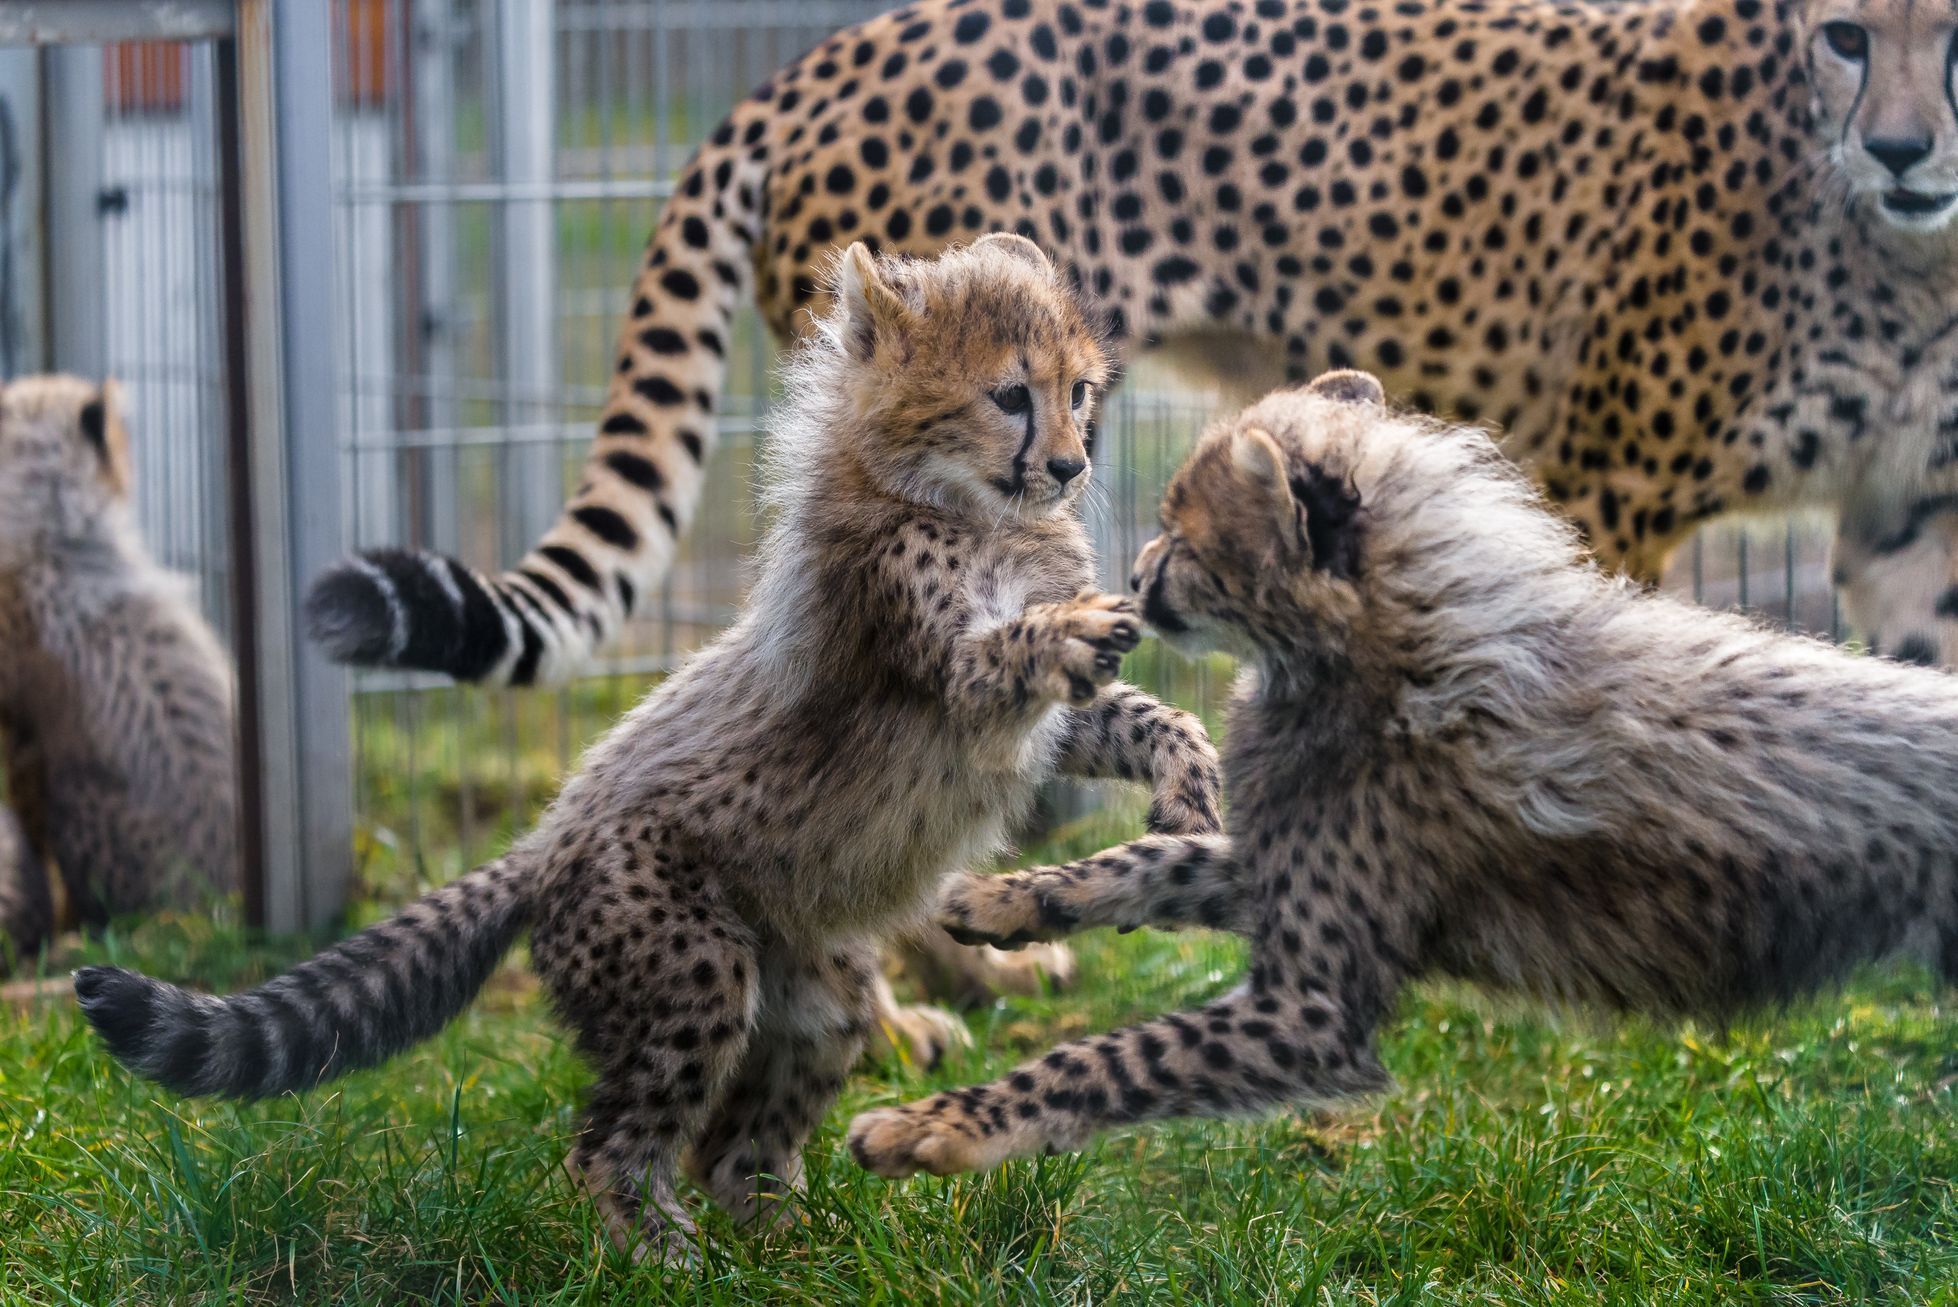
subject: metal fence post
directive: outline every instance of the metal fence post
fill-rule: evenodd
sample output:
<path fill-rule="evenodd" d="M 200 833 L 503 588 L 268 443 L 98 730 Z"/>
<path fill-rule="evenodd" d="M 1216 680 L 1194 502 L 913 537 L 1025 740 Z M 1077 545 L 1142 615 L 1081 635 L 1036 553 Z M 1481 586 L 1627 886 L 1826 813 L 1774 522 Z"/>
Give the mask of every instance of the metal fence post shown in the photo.
<path fill-rule="evenodd" d="M 503 181 L 513 197 L 498 209 L 500 243 L 495 274 L 504 421 L 514 429 L 556 418 L 558 412 L 555 209 L 548 194 L 554 171 L 556 14 L 548 0 L 497 0 L 496 15 L 497 154 Z M 564 489 L 560 449 L 549 443 L 517 445 L 508 451 L 503 480 L 502 557 L 511 561 L 525 553 L 559 513 Z"/>
<path fill-rule="evenodd" d="M 103 212 L 105 86 L 101 49 L 77 45 L 44 49 L 46 140 L 45 182 L 47 269 L 45 310 L 49 333 L 48 366 L 85 376 L 99 377 L 107 370 L 107 336 Z"/>
<path fill-rule="evenodd" d="M 243 309 L 248 328 L 247 465 L 249 521 L 241 525 L 241 606 L 245 711 L 253 720 L 257 757 L 251 759 L 263 833 L 263 925 L 277 931 L 320 927 L 333 919 L 344 904 L 352 871 L 349 679 L 303 639 L 297 609 L 307 581 L 343 553 L 339 446 L 336 437 L 332 267 L 330 6 L 239 0 L 237 13 L 238 175 L 243 203 Z"/>
<path fill-rule="evenodd" d="M 42 134 L 40 55 L 28 48 L 0 48 L 0 376 L 13 376 L 43 370 L 46 346 L 41 274 L 43 233 L 42 172 L 37 155 Z"/>

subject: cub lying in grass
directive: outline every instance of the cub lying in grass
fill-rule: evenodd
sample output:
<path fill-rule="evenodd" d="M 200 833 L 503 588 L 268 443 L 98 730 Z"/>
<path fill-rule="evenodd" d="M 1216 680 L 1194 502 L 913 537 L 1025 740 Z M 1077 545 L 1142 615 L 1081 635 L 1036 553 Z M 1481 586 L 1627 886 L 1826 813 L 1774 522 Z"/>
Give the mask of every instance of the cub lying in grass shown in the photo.
<path fill-rule="evenodd" d="M 1055 269 L 1029 240 L 1001 235 L 927 263 L 879 261 L 855 244 L 837 267 L 836 308 L 791 363 L 772 447 L 775 517 L 743 617 L 595 745 L 544 818 L 510 853 L 250 993 L 217 1000 L 110 967 L 76 974 L 82 1006 L 119 1059 L 180 1092 L 262 1098 L 377 1062 L 435 1032 L 465 1006 L 508 946 L 526 930 L 545 989 L 599 1074 L 569 1166 L 594 1195 L 618 1241 L 640 1253 L 687 1255 L 692 1227 L 674 1188 L 681 1160 L 712 1197 L 741 1218 L 770 1209 L 776 1187 L 800 1180 L 802 1147 L 860 1052 L 878 1004 L 878 944 L 926 912 L 942 875 L 990 852 L 1045 779 L 1058 771 L 1153 778 L 1156 830 L 1217 830 L 1217 758 L 1195 718 L 1111 681 L 1142 627 L 1130 600 L 1092 592 L 1091 548 L 1076 508 L 1088 475 L 1090 420 L 1110 368 L 1096 329 Z M 642 454 L 622 445 L 609 456 L 629 480 L 661 475 Z"/>
<path fill-rule="evenodd" d="M 1267 398 L 1208 432 L 1165 496 L 1162 534 L 1140 553 L 1132 579 L 1151 624 L 1179 646 L 1236 651 L 1246 663 L 1224 741 L 1230 836 L 1152 837 L 1071 866 L 953 882 L 941 916 L 960 935 L 1007 945 L 1091 925 L 1223 924 L 1254 941 L 1246 982 L 1206 1007 L 1062 1046 L 996 1082 L 858 1116 L 848 1134 L 855 1158 L 883 1176 L 985 1168 L 1017 1154 L 1077 1147 L 1103 1127 L 1182 1115 L 1241 1114 L 1379 1089 L 1374 1033 L 1409 978 L 1440 973 L 1551 998 L 1661 1014 L 1725 1015 L 1825 986 L 1860 960 L 1911 952 L 1958 976 L 1958 684 L 1946 673 L 1865 657 L 1661 596 L 1600 573 L 1485 434 L 1388 410 L 1375 379 L 1349 371 Z"/>

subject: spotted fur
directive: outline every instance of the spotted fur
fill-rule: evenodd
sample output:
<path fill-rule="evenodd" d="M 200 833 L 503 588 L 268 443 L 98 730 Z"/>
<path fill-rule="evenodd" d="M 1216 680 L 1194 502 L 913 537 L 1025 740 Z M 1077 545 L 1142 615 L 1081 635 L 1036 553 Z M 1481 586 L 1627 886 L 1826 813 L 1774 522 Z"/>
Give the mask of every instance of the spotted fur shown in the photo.
<path fill-rule="evenodd" d="M 34 955 L 56 924 L 46 869 L 58 868 L 73 915 L 86 925 L 158 906 L 196 907 L 237 886 L 234 709 L 229 663 L 214 634 L 195 611 L 183 581 L 156 566 L 136 533 L 128 501 L 130 459 L 117 391 L 68 376 L 17 379 L 0 388 L 0 751 L 4 753 L 9 800 L 20 813 L 31 855 L 0 871 L 0 927 L 17 960 Z"/>
<path fill-rule="evenodd" d="M 1159 343 L 1248 394 L 1331 367 L 1365 366 L 1416 407 L 1504 426 L 1505 441 L 1610 563 L 1651 580 L 1695 525 L 1729 511 L 1819 507 L 1839 517 L 1837 568 L 1848 617 L 1883 647 L 1933 660 L 1958 658 L 1958 252 L 1958 129 L 1947 77 L 1958 11 L 1948 0 L 1676 0 L 1357 3 L 1353 0 L 925 0 L 836 35 L 756 90 L 704 145 L 662 216 L 636 283 L 599 435 L 566 516 L 517 571 L 489 580 L 426 554 L 383 554 L 329 577 L 313 600 L 315 626 L 336 655 L 492 681 L 545 681 L 574 671 L 658 579 L 697 500 L 731 310 L 752 281 L 767 323 L 787 339 L 823 299 L 817 265 L 840 240 L 923 256 L 988 230 L 1036 239 L 1113 317 L 1118 354 Z"/>
<path fill-rule="evenodd" d="M 945 918 L 970 936 L 1008 943 L 1081 924 L 1210 921 L 1251 937 L 1250 973 L 1236 989 L 1199 1009 L 1065 1045 L 993 1083 L 859 1116 L 848 1134 L 856 1158 L 884 1176 L 981 1168 L 1024 1153 L 1075 1147 L 1106 1127 L 1182 1115 L 1215 1116 L 1323 1101 L 1383 1086 L 1374 1037 L 1407 980 L 1437 973 L 1566 1003 L 1717 1019 L 1824 987 L 1865 959 L 1910 953 L 1958 981 L 1958 682 L 1945 673 L 1861 655 L 1678 602 L 1604 575 L 1482 432 L 1389 411 L 1371 378 L 1349 374 L 1264 400 L 1207 433 L 1164 497 L 1164 533 L 1141 551 L 1134 579 L 1157 626 L 1183 647 L 1236 649 L 1246 660 L 1226 733 L 1230 840 L 1149 840 L 1079 865 L 952 887 Z M 1351 500 L 1351 511 L 1322 537 L 1310 523 L 1323 504 Z"/>
<path fill-rule="evenodd" d="M 772 514 L 749 604 L 732 628 L 657 689 L 590 753 L 541 822 L 507 857 L 246 996 L 214 1000 L 102 968 L 77 977 L 86 1010 L 125 1062 L 183 1091 L 265 1095 L 373 1061 L 430 1032 L 465 1002 L 496 956 L 527 926 L 533 965 L 598 1076 L 570 1162 L 621 1243 L 651 1255 L 687 1255 L 692 1227 L 673 1186 L 681 1159 L 714 1199 L 744 1219 L 774 1208 L 779 1186 L 799 1183 L 801 1148 L 879 1019 L 878 944 L 925 916 L 940 877 L 991 853 L 1043 781 L 1064 767 L 1154 781 L 1160 823 L 1215 830 L 1219 782 L 1215 755 L 1194 720 L 1112 680 L 1141 623 L 1129 600 L 1093 592 L 1090 546 L 1076 509 L 1088 477 L 1086 435 L 1109 369 L 1094 327 L 1037 248 L 1001 235 L 927 263 L 881 262 L 854 245 L 835 270 L 836 309 L 787 367 L 787 401 L 776 413 L 767 496 Z"/>

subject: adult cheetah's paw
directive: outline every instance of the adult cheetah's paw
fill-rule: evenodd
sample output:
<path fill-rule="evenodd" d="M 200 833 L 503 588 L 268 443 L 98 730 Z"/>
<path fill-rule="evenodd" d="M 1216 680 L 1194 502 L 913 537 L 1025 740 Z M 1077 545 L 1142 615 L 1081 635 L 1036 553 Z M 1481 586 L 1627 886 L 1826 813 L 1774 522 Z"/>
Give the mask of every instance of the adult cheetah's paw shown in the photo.
<path fill-rule="evenodd" d="M 1071 986 L 1076 976 L 1077 966 L 1074 954 L 1066 945 L 1053 942 L 1034 942 L 1014 951 L 982 950 L 988 964 L 985 973 L 985 982 L 992 993 L 999 995 L 1036 996 L 1047 992 L 1064 990 Z"/>
<path fill-rule="evenodd" d="M 1115 679 L 1123 656 L 1140 642 L 1142 627 L 1136 606 L 1131 599 L 1087 590 L 1068 603 L 1049 605 L 1041 615 L 1041 625 L 1048 642 L 1039 670 L 1044 697 L 1081 706 L 1091 703 L 1102 688 Z"/>
<path fill-rule="evenodd" d="M 854 1117 L 846 1137 L 850 1152 L 859 1165 L 877 1175 L 895 1180 L 924 1172 L 940 1175 L 985 1169 L 1003 1160 L 1010 1153 L 977 1133 L 969 1124 L 961 1125 L 962 1109 L 944 1094 L 902 1106 L 869 1110 Z"/>
<path fill-rule="evenodd" d="M 964 1022 L 956 1015 L 941 1008 L 924 1005 L 903 1005 L 879 1012 L 873 1025 L 872 1048 L 878 1053 L 895 1055 L 902 1061 L 925 1070 L 935 1067 L 951 1049 L 972 1047 L 973 1039 Z"/>

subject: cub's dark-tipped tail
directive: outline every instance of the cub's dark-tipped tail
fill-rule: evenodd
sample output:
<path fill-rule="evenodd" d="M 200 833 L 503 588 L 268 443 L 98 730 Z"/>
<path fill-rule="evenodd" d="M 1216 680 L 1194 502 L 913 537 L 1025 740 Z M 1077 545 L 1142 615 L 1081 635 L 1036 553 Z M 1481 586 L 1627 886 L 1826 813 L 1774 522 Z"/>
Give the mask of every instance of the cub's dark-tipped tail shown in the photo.
<path fill-rule="evenodd" d="M 436 1033 L 468 1004 L 529 920 L 532 890 L 527 868 L 506 857 L 427 895 L 388 920 L 370 927 L 251 991 L 226 998 L 200 994 L 117 967 L 88 967 L 75 972 L 74 985 L 83 1010 L 114 1055 L 129 1068 L 181 1094 L 260 1098 L 309 1088 L 346 1071 L 374 1065 Z"/>

